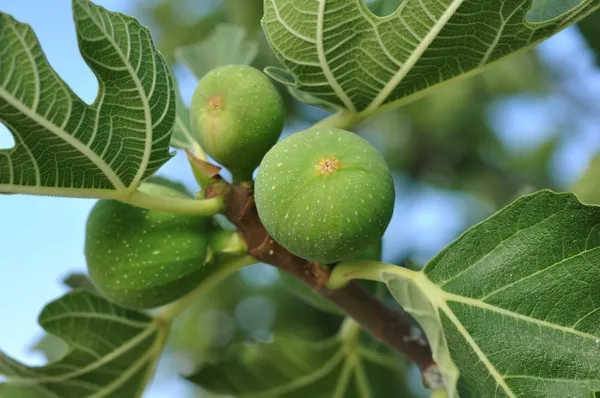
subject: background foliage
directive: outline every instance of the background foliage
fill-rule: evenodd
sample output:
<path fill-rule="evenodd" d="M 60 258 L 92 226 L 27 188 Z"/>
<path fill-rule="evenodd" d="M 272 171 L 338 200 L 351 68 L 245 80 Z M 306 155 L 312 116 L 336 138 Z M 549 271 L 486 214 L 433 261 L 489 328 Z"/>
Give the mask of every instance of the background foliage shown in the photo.
<path fill-rule="evenodd" d="M 420 265 L 466 228 L 510 202 L 518 195 L 544 188 L 559 190 L 575 189 L 583 201 L 600 204 L 600 159 L 590 161 L 599 148 L 600 108 L 600 72 L 575 68 L 560 52 L 547 44 L 498 63 L 481 75 L 449 85 L 419 101 L 362 123 L 357 130 L 383 152 L 395 175 L 399 199 L 394 221 L 384 241 L 384 261 L 400 264 L 410 261 Z M 187 364 L 186 371 L 207 357 L 234 367 L 226 359 L 228 345 L 254 339 L 265 339 L 292 332 L 303 341 L 288 345 L 290 350 L 306 350 L 304 340 L 319 340 L 331 337 L 342 323 L 340 317 L 319 311 L 300 300 L 280 283 L 274 270 L 263 266 L 255 266 L 229 278 L 221 289 L 211 295 L 210 301 L 199 303 L 179 320 L 165 361 Z M 220 22 L 242 25 L 250 36 L 258 41 L 258 55 L 253 65 L 259 68 L 278 64 L 261 32 L 262 0 L 214 0 L 208 1 L 158 0 L 152 2 L 138 1 L 132 14 L 149 27 L 161 51 L 175 71 L 183 97 L 188 101 L 194 86 L 194 77 L 176 60 L 176 49 L 206 38 Z M 597 12 L 563 35 L 580 44 L 579 49 L 600 65 L 600 16 Z M 289 110 L 289 133 L 314 123 L 323 116 L 322 112 L 298 103 L 280 86 Z M 410 239 L 405 231 L 416 227 L 426 231 L 441 220 L 445 221 L 442 235 L 437 239 L 423 235 Z M 50 359 L 58 356 L 63 348 L 54 339 L 45 339 L 35 347 Z M 409 388 L 413 397 L 424 395 L 410 367 L 405 365 L 407 385 L 395 386 L 399 389 Z M 395 9 L 401 0 L 376 0 L 369 3 L 378 14 L 384 15 Z M 198 389 L 189 389 L 190 396 L 210 396 Z M 78 287 L 82 281 L 71 277 L 70 283 Z M 218 368 L 209 368 L 206 372 L 219 372 Z"/>

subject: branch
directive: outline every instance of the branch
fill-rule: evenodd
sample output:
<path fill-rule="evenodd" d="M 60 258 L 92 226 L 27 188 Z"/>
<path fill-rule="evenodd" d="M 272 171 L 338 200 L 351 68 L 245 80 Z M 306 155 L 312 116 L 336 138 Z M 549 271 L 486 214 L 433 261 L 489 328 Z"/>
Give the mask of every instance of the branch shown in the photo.
<path fill-rule="evenodd" d="M 318 294 L 332 302 L 353 319 L 374 338 L 403 354 L 420 368 L 423 374 L 435 364 L 429 346 L 421 344 L 413 338 L 414 324 L 407 316 L 388 307 L 360 285 L 355 282 L 351 282 L 341 289 L 333 290 L 324 286 L 330 276 L 319 265 L 295 256 L 271 238 L 259 218 L 252 190 L 249 186 L 236 184 L 230 185 L 221 180 L 207 189 L 207 197 L 222 195 L 225 188 L 226 192 L 226 204 L 225 215 L 237 227 L 248 246 L 250 255 L 262 262 L 270 264 L 294 276 L 309 286 Z"/>

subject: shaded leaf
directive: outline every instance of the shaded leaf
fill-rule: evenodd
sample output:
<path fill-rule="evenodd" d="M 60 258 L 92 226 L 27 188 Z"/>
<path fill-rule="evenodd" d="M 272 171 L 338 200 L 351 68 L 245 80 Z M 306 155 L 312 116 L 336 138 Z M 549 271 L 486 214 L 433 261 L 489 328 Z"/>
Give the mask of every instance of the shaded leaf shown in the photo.
<path fill-rule="evenodd" d="M 178 90 L 176 90 L 176 120 L 170 144 L 172 146 L 179 149 L 186 149 L 196 153 L 203 153 L 198 142 L 194 137 L 191 131 L 189 109 L 184 103 Z"/>
<path fill-rule="evenodd" d="M 428 263 L 422 272 L 410 272 L 394 266 L 385 270 L 382 275 L 398 302 L 420 322 L 440 359 L 448 352 L 460 370 L 460 380 L 457 388 L 461 398 L 489 396 L 540 398 L 586 398 L 600 387 L 600 258 L 600 207 L 582 205 L 574 195 L 542 191 L 523 197 L 465 233 Z M 451 398 L 458 396 L 450 380 L 446 379 Z M 448 364 L 440 364 L 448 376 Z"/>
<path fill-rule="evenodd" d="M 477 70 L 520 49 L 536 44 L 588 14 L 600 6 L 599 0 L 529 0 L 518 2 L 507 0 L 487 0 L 484 8 L 480 3 L 461 0 L 405 0 L 395 12 L 385 17 L 376 17 L 362 1 L 332 0 L 266 0 L 263 27 L 273 49 L 280 61 L 294 78 L 296 89 L 330 104 L 354 112 L 371 113 L 381 106 L 402 100 L 445 81 Z"/>
<path fill-rule="evenodd" d="M 597 65 L 600 65 L 600 11 L 593 12 L 593 14 L 579 22 L 578 26 L 581 33 L 587 42 L 591 49 L 595 52 Z"/>
<path fill-rule="evenodd" d="M 82 290 L 76 290 L 47 305 L 40 315 L 39 323 L 47 332 L 64 340 L 69 346 L 68 353 L 58 361 L 39 367 L 28 367 L 0 352 L 0 373 L 8 378 L 8 382 L 0 384 L 0 396 L 26 398 L 32 397 L 71 398 L 98 397 L 140 397 L 147 381 L 153 371 L 157 359 L 162 349 L 165 335 L 148 315 L 118 307 L 98 296 Z"/>
<path fill-rule="evenodd" d="M 82 289 L 94 293 L 97 291 L 93 284 L 90 280 L 87 274 L 81 273 L 71 273 L 63 279 L 62 283 L 73 290 L 78 289 Z"/>
<path fill-rule="evenodd" d="M 31 351 L 39 353 L 44 356 L 47 362 L 53 362 L 58 360 L 65 355 L 68 351 L 68 345 L 61 339 L 53 335 L 45 334 L 30 348 Z"/>
<path fill-rule="evenodd" d="M 73 13 L 81 54 L 99 80 L 99 93 L 93 104 L 89 106 L 74 93 L 49 65 L 34 33 L 28 25 L 19 22 L 9 15 L 0 13 L 0 90 L 0 122 L 5 124 L 14 137 L 16 143 L 15 148 L 0 150 L 0 192 L 37 194 L 44 195 L 107 198 L 127 198 L 143 179 L 151 175 L 170 158 L 168 147 L 175 115 L 175 106 L 173 84 L 170 72 L 162 57 L 155 49 L 148 30 L 131 17 L 109 11 L 86 0 L 73 0 Z"/>
<path fill-rule="evenodd" d="M 222 66 L 235 64 L 242 65 L 250 65 L 254 60 L 258 53 L 258 44 L 255 40 L 247 39 L 245 29 L 235 25 L 222 23 L 216 26 L 212 33 L 199 43 L 182 47 L 176 50 L 175 54 L 178 60 L 188 67 L 194 74 L 199 79 L 212 70 Z"/>
<path fill-rule="evenodd" d="M 590 163 L 587 170 L 575 185 L 573 188 L 574 193 L 578 196 L 581 201 L 590 204 L 600 204 L 600 154 L 595 156 Z"/>
<path fill-rule="evenodd" d="M 212 363 L 207 363 L 188 379 L 209 391 L 218 394 L 235 396 L 241 398 L 259 397 L 264 398 L 277 397 L 282 398 L 379 397 L 410 397 L 404 382 L 403 365 L 388 352 L 383 353 L 363 345 L 345 345 L 339 336 L 318 342 L 310 342 L 288 334 L 279 334 L 270 342 L 259 342 L 233 347 L 228 356 Z"/>

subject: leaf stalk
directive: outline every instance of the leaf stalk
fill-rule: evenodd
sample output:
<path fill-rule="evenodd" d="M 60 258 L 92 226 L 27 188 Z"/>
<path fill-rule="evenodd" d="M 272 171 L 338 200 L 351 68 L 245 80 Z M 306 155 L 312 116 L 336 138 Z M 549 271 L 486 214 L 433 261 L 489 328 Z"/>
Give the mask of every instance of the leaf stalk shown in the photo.
<path fill-rule="evenodd" d="M 161 211 L 180 214 L 184 214 L 202 216 L 213 216 L 224 211 L 225 207 L 224 200 L 222 196 L 202 200 L 175 198 L 171 197 L 152 195 L 136 189 L 133 194 L 125 199 L 117 198 L 121 202 L 151 210 Z"/>

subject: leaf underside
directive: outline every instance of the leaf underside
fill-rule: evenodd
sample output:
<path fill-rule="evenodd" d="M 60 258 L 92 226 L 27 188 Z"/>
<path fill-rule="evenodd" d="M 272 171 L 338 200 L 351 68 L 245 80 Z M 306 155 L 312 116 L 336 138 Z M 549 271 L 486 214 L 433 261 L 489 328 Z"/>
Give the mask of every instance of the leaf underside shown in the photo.
<path fill-rule="evenodd" d="M 292 335 L 278 334 L 272 342 L 258 342 L 233 348 L 230 356 L 215 362 L 205 364 L 194 374 L 187 378 L 212 393 L 243 398 L 332 398 L 361 398 L 391 396 L 398 397 L 411 397 L 404 382 L 403 365 L 387 351 L 361 344 L 351 349 L 342 345 L 339 336 L 319 342 L 306 341 Z"/>
<path fill-rule="evenodd" d="M 73 0 L 73 14 L 81 54 L 98 79 L 99 87 L 98 96 L 92 105 L 85 104 L 51 68 L 32 29 L 9 15 L 0 12 L 0 120 L 12 133 L 16 144 L 13 148 L 0 150 L 0 192 L 107 198 L 125 196 L 136 188 L 141 181 L 152 174 L 170 158 L 168 147 L 175 116 L 175 102 L 172 78 L 165 62 L 154 46 L 148 30 L 131 17 L 109 11 L 86 0 Z"/>
<path fill-rule="evenodd" d="M 265 0 L 263 27 L 275 54 L 287 70 L 272 74 L 274 78 L 286 75 L 287 79 L 278 79 L 292 88 L 298 98 L 305 98 L 307 102 L 327 109 L 336 108 L 354 112 L 372 113 L 381 106 L 405 99 L 419 92 L 459 76 L 473 72 L 514 52 L 538 43 L 593 11 L 600 6 L 600 0 L 489 0 L 485 1 L 449 0 L 404 0 L 396 11 L 386 17 L 378 17 L 369 10 L 362 0 Z"/>
<path fill-rule="evenodd" d="M 452 396 L 469 397 L 485 396 L 541 398 L 588 397 L 600 388 L 600 268 L 600 207 L 581 204 L 573 194 L 559 194 L 548 191 L 525 196 L 468 231 L 434 258 L 420 273 L 407 277 L 407 273 L 385 272 L 384 277 L 393 295 L 408 311 L 419 317 L 437 321 L 422 324 L 428 336 L 443 334 L 443 344 L 438 347 L 438 353 L 448 350 L 460 373 L 457 391 L 448 385 Z M 417 308 L 413 304 L 419 295 L 428 300 L 431 309 Z M 406 294 L 407 288 L 415 290 L 413 297 Z"/>
<path fill-rule="evenodd" d="M 82 290 L 76 290 L 47 305 L 40 315 L 39 323 L 50 334 L 60 338 L 68 344 L 69 349 L 65 356 L 58 360 L 42 367 L 29 367 L 14 360 L 0 352 L 0 374 L 7 377 L 8 382 L 0 384 L 0 397 L 34 398 L 139 397 L 162 349 L 160 333 L 152 319 L 144 314 L 119 307 L 92 293 Z"/>

